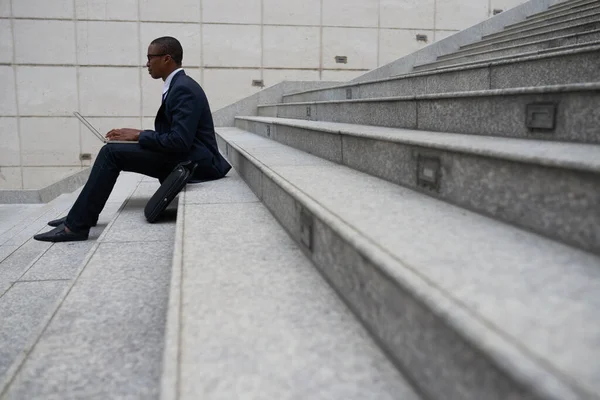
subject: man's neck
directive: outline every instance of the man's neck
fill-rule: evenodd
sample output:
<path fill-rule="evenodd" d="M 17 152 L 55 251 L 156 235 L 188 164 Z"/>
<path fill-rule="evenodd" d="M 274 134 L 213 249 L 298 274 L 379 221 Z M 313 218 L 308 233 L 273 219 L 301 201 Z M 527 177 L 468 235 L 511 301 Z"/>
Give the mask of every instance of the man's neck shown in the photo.
<path fill-rule="evenodd" d="M 173 68 L 167 73 L 162 77 L 163 82 L 175 71 L 180 68 L 181 68 L 180 66 L 176 66 Z"/>

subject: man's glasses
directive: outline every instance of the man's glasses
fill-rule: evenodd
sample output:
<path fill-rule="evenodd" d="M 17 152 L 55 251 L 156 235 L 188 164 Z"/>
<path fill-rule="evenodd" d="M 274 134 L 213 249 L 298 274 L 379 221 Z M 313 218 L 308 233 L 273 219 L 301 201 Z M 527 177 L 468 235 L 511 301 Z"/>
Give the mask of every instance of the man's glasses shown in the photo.
<path fill-rule="evenodd" d="M 147 60 L 149 61 L 154 57 L 159 57 L 167 55 L 170 55 L 168 54 L 147 54 Z"/>

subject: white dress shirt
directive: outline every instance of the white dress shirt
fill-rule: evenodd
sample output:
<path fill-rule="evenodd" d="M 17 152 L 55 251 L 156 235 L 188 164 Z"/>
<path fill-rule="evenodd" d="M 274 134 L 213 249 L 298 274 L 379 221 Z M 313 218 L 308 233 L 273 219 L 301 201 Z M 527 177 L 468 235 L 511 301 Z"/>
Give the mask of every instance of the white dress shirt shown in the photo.
<path fill-rule="evenodd" d="M 174 75 L 178 73 L 179 71 L 183 71 L 183 68 L 178 68 L 171 73 L 164 82 L 163 89 L 163 93 L 162 95 L 163 101 L 170 87 L 171 82 Z"/>

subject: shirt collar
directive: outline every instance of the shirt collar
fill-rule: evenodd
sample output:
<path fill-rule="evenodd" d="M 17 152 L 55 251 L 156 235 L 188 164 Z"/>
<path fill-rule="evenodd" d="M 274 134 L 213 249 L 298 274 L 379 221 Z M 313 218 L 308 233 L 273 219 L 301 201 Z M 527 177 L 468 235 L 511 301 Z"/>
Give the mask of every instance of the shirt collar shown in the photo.
<path fill-rule="evenodd" d="M 169 90 L 170 84 L 174 75 L 181 71 L 183 71 L 183 68 L 178 68 L 171 73 L 164 82 L 163 89 L 163 95 Z"/>

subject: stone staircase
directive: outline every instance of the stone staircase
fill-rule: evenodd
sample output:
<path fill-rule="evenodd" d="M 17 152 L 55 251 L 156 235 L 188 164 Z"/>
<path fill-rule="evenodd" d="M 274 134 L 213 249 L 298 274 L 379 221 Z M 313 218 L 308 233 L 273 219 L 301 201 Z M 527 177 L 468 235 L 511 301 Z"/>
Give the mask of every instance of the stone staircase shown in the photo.
<path fill-rule="evenodd" d="M 267 208 L 357 318 L 402 376 L 398 381 L 410 384 L 421 399 L 600 399 L 600 327 L 598 310 L 600 295 L 600 87 L 597 1 L 568 1 L 427 64 L 417 65 L 411 73 L 283 95 L 279 102 L 260 104 L 255 115 L 236 115 L 235 126 L 217 128 L 219 146 L 257 198 Z M 262 218 L 232 216 L 250 209 L 238 202 L 236 211 L 206 211 L 228 227 L 208 237 L 228 237 L 233 246 L 219 250 L 219 257 L 202 260 L 205 248 L 187 250 L 184 236 L 179 272 L 176 311 L 180 319 L 164 361 L 170 378 L 163 381 L 164 399 L 215 398 L 313 398 L 299 387 L 278 396 L 256 394 L 254 390 L 275 388 L 289 369 L 280 361 L 282 372 L 269 362 L 282 352 L 288 361 L 315 356 L 307 352 L 292 356 L 283 346 L 265 350 L 260 338 L 271 337 L 265 317 L 276 316 L 270 323 L 277 327 L 278 315 L 271 310 L 268 274 L 253 266 L 288 247 L 288 243 L 276 245 L 262 234 Z M 288 274 L 296 265 L 282 257 L 268 264 L 274 274 L 287 266 Z M 224 271 L 230 263 L 229 251 L 242 259 L 231 274 Z M 187 229 L 210 234 L 209 229 L 186 224 L 199 218 L 183 217 Z M 299 320 L 288 338 L 304 331 Z M 248 378 L 249 395 L 233 389 L 245 384 Z M 204 197 L 220 191 L 203 186 Z M 271 248 L 255 258 L 252 249 Z M 361 397 L 386 398 L 384 391 Z M 346 398 L 324 392 L 318 398 Z M 187 213 L 188 203 L 189 188 L 181 208 Z M 233 331 L 249 338 L 231 338 Z"/>
<path fill-rule="evenodd" d="M 429 63 L 416 65 L 410 73 L 281 95 L 276 100 L 253 107 L 232 104 L 232 109 L 253 111 L 235 116 L 235 126 L 217 127 L 219 148 L 235 167 L 226 179 L 187 186 L 158 225 L 144 223 L 142 208 L 158 184 L 151 179 L 123 173 L 90 242 L 49 245 L 30 240 L 49 220 L 65 214 L 77 193 L 62 196 L 43 206 L 2 206 L 0 232 L 0 399 L 315 399 L 566 400 L 600 399 L 600 106 L 600 39 L 595 27 L 600 0 L 561 2 Z"/>

